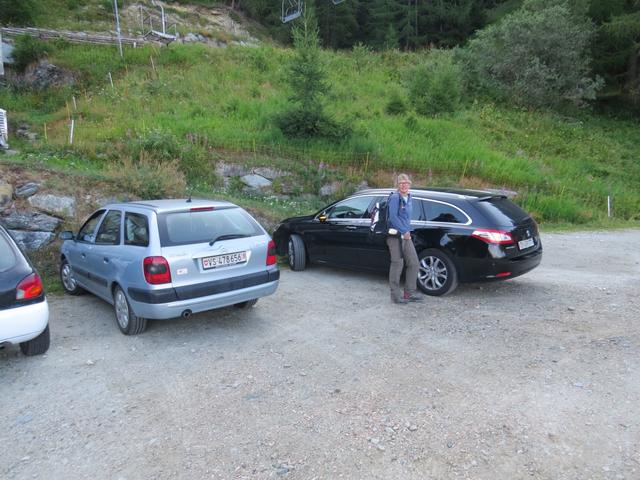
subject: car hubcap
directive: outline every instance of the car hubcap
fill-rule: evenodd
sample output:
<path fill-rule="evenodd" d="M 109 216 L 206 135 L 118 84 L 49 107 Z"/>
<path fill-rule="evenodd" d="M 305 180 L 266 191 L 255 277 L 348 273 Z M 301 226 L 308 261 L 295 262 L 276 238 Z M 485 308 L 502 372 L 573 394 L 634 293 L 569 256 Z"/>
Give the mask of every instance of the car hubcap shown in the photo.
<path fill-rule="evenodd" d="M 65 264 L 62 269 L 62 281 L 64 286 L 67 290 L 71 291 L 75 290 L 76 286 L 76 282 L 72 274 L 71 267 L 67 264 Z"/>
<path fill-rule="evenodd" d="M 117 320 L 121 328 L 126 329 L 128 325 L 129 320 L 129 316 L 128 305 L 124 294 L 120 289 L 116 293 L 115 304 L 116 314 Z"/>
<path fill-rule="evenodd" d="M 293 243 L 294 242 L 290 239 L 288 243 L 288 258 L 290 266 L 293 266 L 294 264 L 294 259 L 295 253 Z"/>
<path fill-rule="evenodd" d="M 432 291 L 442 288 L 448 279 L 448 273 L 447 268 L 443 261 L 436 257 L 432 256 L 428 256 L 421 260 L 418 277 L 420 284 L 426 289 Z"/>

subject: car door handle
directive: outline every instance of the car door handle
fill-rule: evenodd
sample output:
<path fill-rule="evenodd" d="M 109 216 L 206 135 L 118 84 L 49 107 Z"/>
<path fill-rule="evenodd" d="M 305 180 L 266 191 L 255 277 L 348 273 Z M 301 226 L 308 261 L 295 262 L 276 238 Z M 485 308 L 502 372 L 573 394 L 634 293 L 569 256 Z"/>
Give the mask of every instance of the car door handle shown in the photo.
<path fill-rule="evenodd" d="M 104 263 L 109 263 L 109 258 L 105 257 L 103 259 Z"/>
<path fill-rule="evenodd" d="M 86 254 L 84 253 L 82 253 L 81 256 L 84 260 L 86 258 Z"/>
<path fill-rule="evenodd" d="M 357 226 L 349 225 L 345 227 L 347 228 L 345 229 L 350 230 L 356 230 L 358 227 Z"/>

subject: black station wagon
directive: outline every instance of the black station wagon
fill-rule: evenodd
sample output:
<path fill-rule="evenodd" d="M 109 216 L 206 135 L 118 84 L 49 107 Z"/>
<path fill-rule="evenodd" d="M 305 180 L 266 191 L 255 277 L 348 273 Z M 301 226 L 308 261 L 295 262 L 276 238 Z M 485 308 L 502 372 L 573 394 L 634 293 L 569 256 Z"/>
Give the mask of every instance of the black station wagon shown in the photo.
<path fill-rule="evenodd" d="M 425 294 L 437 296 L 451 293 L 460 282 L 478 282 L 513 278 L 529 271 L 539 265 L 542 257 L 542 248 L 537 225 L 529 215 L 503 195 L 482 191 L 431 188 L 410 190 L 413 200 L 413 239 L 420 261 L 418 285 Z M 285 219 L 276 229 L 273 235 L 278 254 L 287 256 L 291 270 L 303 270 L 309 262 L 356 269 L 388 272 L 390 258 L 386 243 L 387 227 L 384 221 L 374 222 L 373 217 L 386 211 L 386 202 L 393 189 L 372 189 L 358 192 L 332 204 L 312 215 Z"/>

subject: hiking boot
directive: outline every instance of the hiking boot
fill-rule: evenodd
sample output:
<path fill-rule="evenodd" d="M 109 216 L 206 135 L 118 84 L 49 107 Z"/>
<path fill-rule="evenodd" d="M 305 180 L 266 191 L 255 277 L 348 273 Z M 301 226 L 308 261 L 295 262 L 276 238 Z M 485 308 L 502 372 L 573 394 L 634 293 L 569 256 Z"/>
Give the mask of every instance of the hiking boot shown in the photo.
<path fill-rule="evenodd" d="M 419 295 L 415 293 L 410 293 L 405 291 L 404 294 L 403 299 L 407 301 L 408 302 L 413 302 L 420 303 L 424 300 L 422 295 Z"/>
<path fill-rule="evenodd" d="M 409 300 L 402 297 L 397 298 L 395 297 L 391 297 L 392 303 L 399 304 L 408 304 L 409 302 Z"/>

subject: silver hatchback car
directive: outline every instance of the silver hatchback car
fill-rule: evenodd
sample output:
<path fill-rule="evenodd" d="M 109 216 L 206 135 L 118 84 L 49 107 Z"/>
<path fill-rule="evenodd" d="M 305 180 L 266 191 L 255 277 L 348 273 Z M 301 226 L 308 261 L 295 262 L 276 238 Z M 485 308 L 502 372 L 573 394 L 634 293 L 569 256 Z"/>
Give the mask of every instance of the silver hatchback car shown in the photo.
<path fill-rule="evenodd" d="M 75 235 L 69 231 L 61 233 L 60 277 L 66 294 L 76 295 L 86 290 L 114 305 L 117 324 L 125 335 L 139 334 L 145 330 L 148 319 L 188 318 L 191 314 L 232 305 L 242 308 L 253 306 L 259 298 L 275 293 L 280 279 L 274 242 L 261 225 L 242 208 L 229 202 L 185 199 L 179 200 L 158 200 L 111 204 L 94 212 Z"/>

